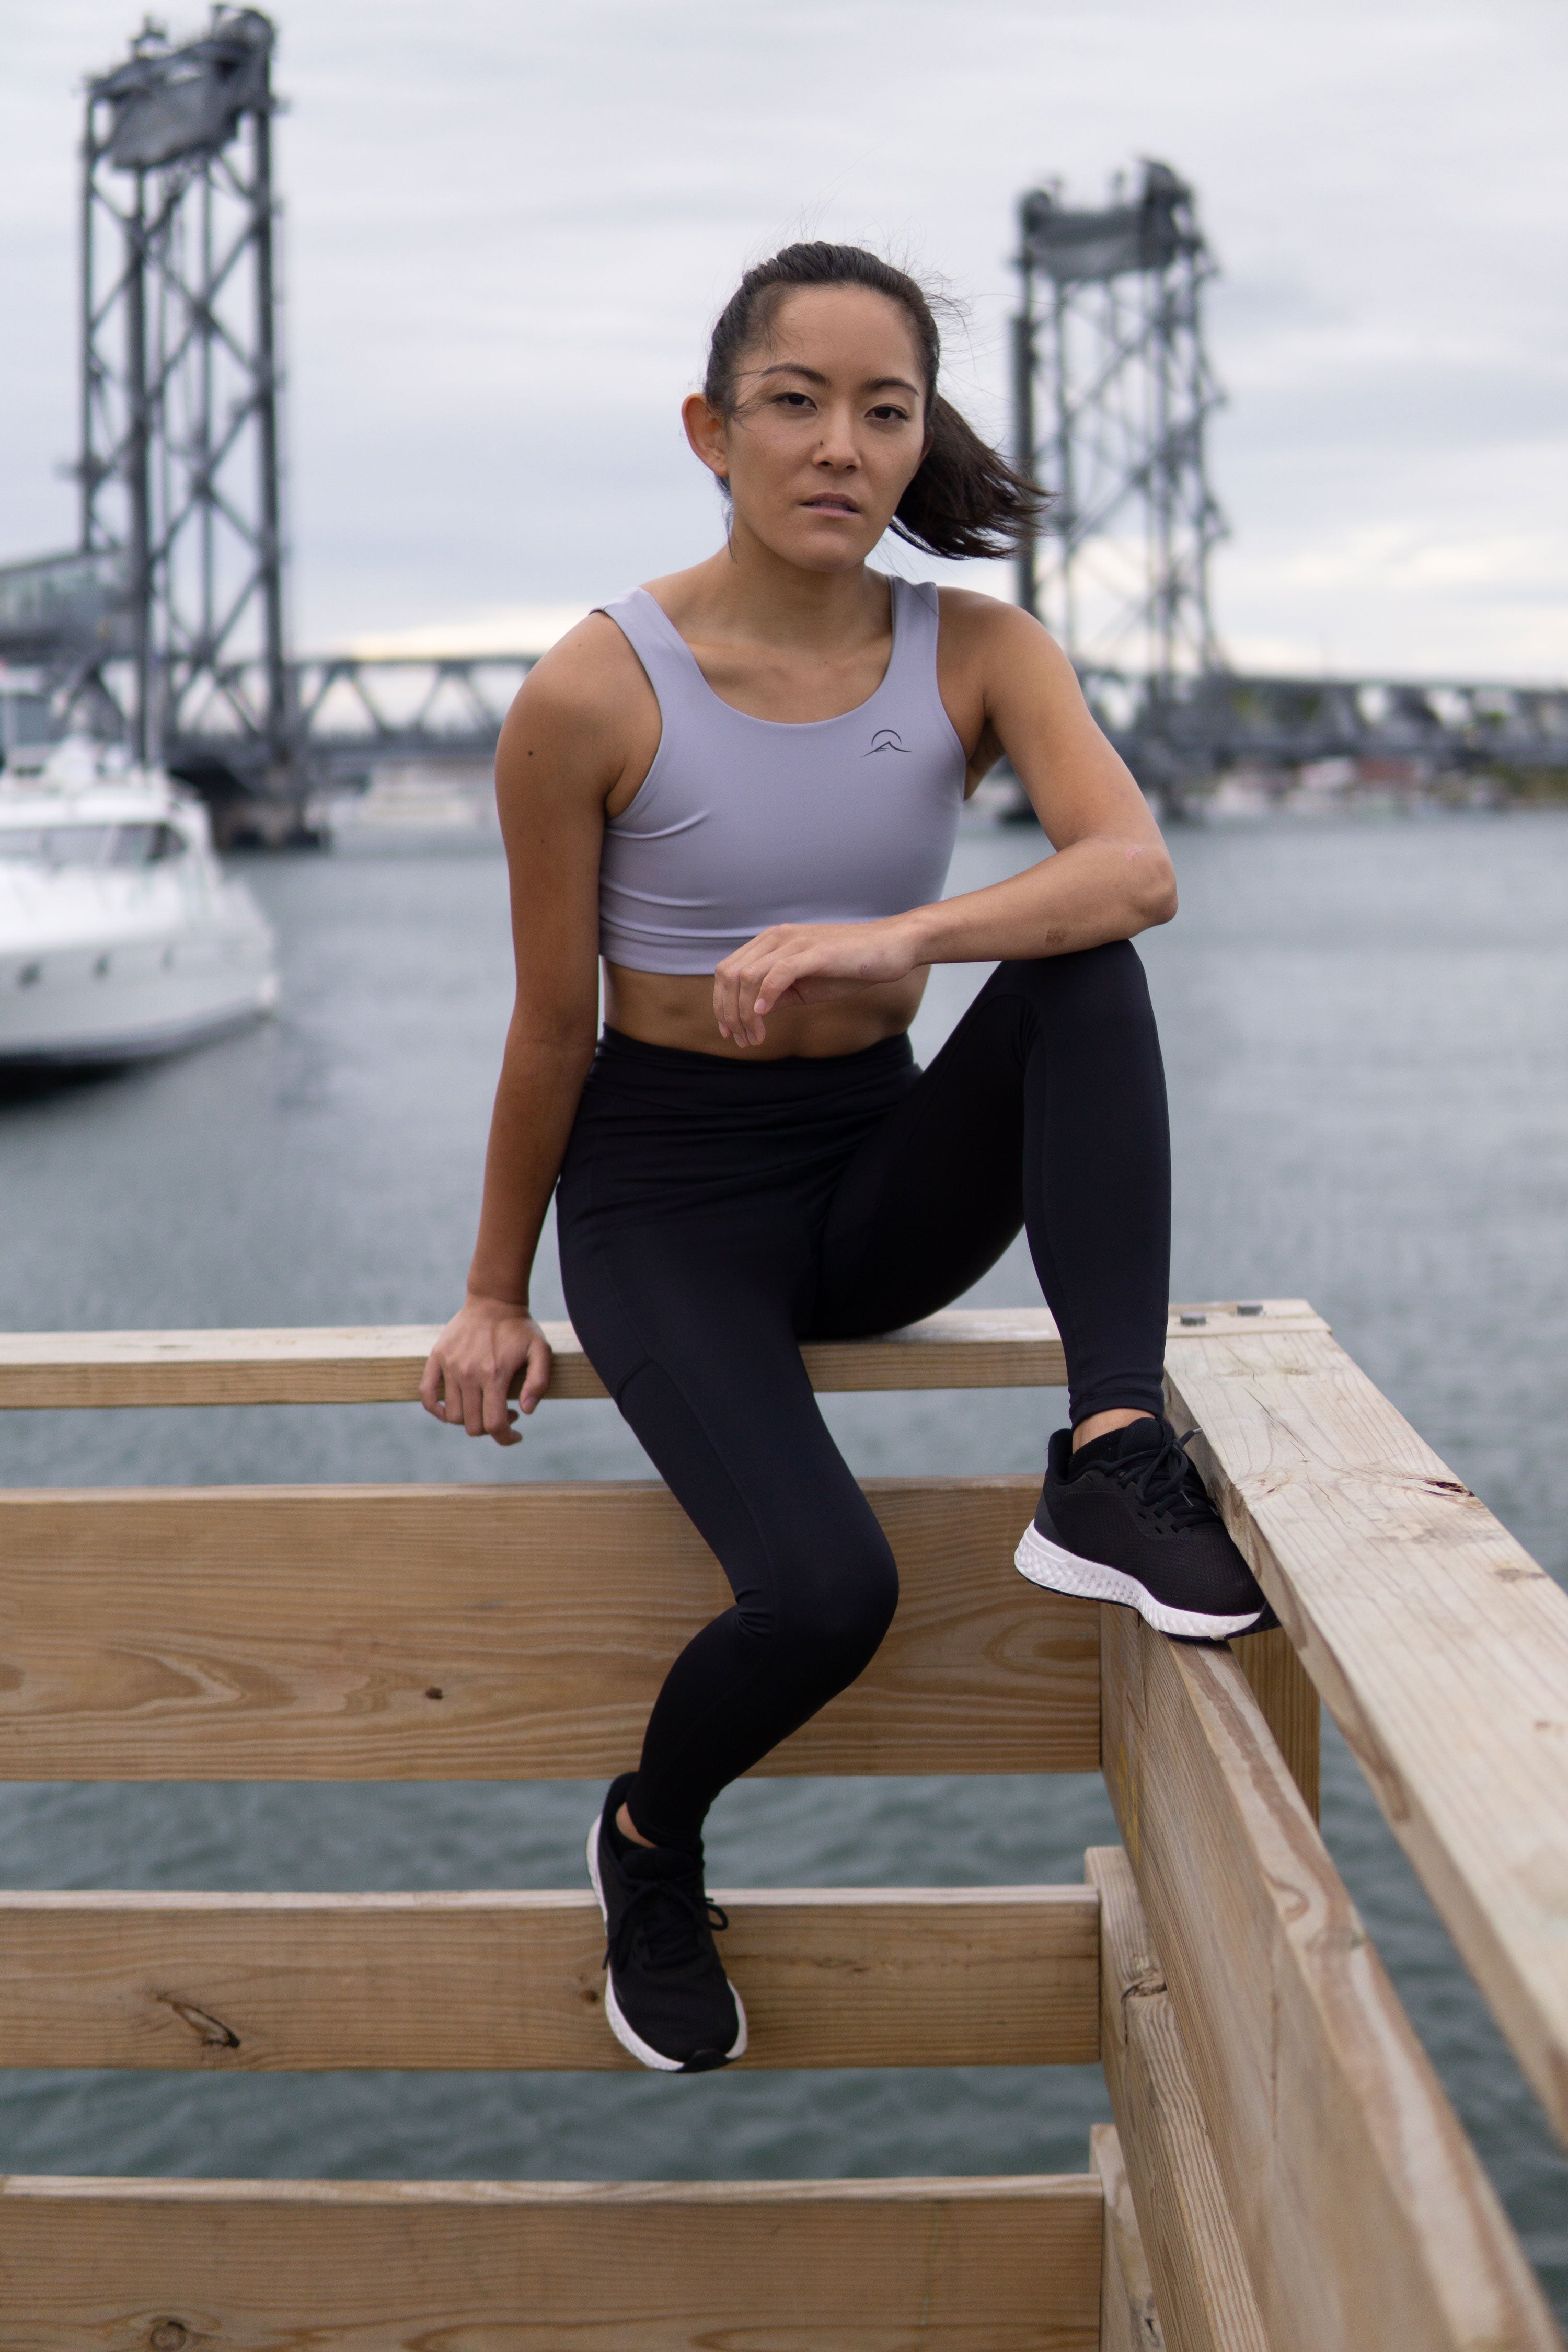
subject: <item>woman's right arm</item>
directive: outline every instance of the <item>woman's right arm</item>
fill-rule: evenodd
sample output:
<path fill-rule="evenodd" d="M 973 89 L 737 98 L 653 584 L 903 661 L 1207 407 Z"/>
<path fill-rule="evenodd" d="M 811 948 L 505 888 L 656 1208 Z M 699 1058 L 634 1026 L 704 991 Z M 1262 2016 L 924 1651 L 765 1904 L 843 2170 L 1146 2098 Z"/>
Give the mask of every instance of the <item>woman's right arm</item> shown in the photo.
<path fill-rule="evenodd" d="M 518 1408 L 531 1414 L 550 1383 L 551 1349 L 530 1308 L 530 1278 L 538 1241 L 594 1051 L 597 1019 L 598 875 L 605 804 L 637 748 L 639 673 L 614 623 L 594 614 L 534 666 L 508 714 L 497 750 L 497 794 L 509 871 L 517 984 L 488 1144 L 479 1227 L 464 1302 L 432 1349 L 421 1383 L 421 1402 L 435 1417 L 504 1444 L 520 1442 L 508 1396 L 521 1374 Z"/>

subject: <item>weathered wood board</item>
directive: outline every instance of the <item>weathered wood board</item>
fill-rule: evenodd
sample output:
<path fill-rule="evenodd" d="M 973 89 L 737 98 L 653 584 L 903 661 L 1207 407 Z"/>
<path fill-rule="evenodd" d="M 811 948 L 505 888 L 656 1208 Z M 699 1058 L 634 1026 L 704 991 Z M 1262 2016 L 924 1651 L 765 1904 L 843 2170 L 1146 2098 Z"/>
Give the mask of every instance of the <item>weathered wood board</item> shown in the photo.
<path fill-rule="evenodd" d="M 438 1326 L 0 1334 L 0 1409 L 352 1402 L 412 1402 Z M 1045 1308 L 951 1309 L 898 1332 L 868 1339 L 807 1344 L 802 1350 L 815 1387 L 821 1391 L 1066 1385 L 1065 1360 L 1056 1325 Z M 1189 1337 L 1219 1337 L 1228 1329 L 1322 1329 L 1321 1321 L 1302 1300 L 1261 1301 L 1258 1317 L 1240 1316 L 1234 1303 L 1171 1308 L 1171 1329 Z M 606 1393 L 567 1322 L 545 1322 L 555 1358 L 551 1399 L 602 1397 Z"/>
<path fill-rule="evenodd" d="M 1282 1627 L 1236 1638 L 1230 1644 L 1314 1822 L 1320 1818 L 1321 1703 L 1316 1689 Z"/>
<path fill-rule="evenodd" d="M 1235 1659 L 1225 1648 L 1167 1643 L 1127 1611 L 1103 1612 L 1104 1771 L 1272 2352 L 1474 2352 L 1481 2345 L 1539 2352 L 1561 2346 L 1534 2278 L 1377 1958 Z M 1121 2130 L 1137 2195 L 1138 2163 L 1125 2123 Z"/>
<path fill-rule="evenodd" d="M 1203 1431 L 1192 1447 L 1299 1654 L 1559 2132 L 1568 2141 L 1568 1595 L 1539 1568 L 1325 1332 L 1300 1331 L 1173 1343 L 1167 1357 L 1173 1411 Z"/>
<path fill-rule="evenodd" d="M 635 1762 L 647 1714 L 671 1658 L 731 1598 L 716 1561 L 658 1482 L 559 1485 L 21 1492 L 0 1493 L 0 1777 L 37 1779 L 492 1779 L 599 1776 Z M 1094 1603 L 1044 1593 L 1014 1572 L 1011 1557 L 1037 1497 L 1030 1477 L 872 1480 L 866 1486 L 899 1560 L 903 1592 L 894 1627 L 866 1675 L 759 1768 L 772 1773 L 1093 1771 L 1099 1763 L 1099 1660 Z"/>
<path fill-rule="evenodd" d="M 604 1930 L 596 1901 L 587 1893 L 408 1895 L 0 1894 L 0 2066 L 201 2068 L 205 2071 L 361 2068 L 634 2068 L 603 2015 Z M 717 1892 L 731 1923 L 719 1948 L 747 2009 L 751 2040 L 742 2064 L 797 2067 L 1089 2063 L 1099 2057 L 1099 1899 L 1090 1886 Z"/>
<path fill-rule="evenodd" d="M 1104 2246 L 1101 2287 L 1100 2352 L 1170 2352 L 1160 2321 L 1118 2134 L 1112 2125 L 1096 2125 L 1090 2130 L 1090 2164 L 1100 2183 L 1105 2204 Z"/>
<path fill-rule="evenodd" d="M 1130 1864 L 1121 1848 L 1089 1849 L 1085 1872 L 1101 1897 L 1102 2060 L 1142 2243 L 1170 2352 L 1269 2352 L 1205 2116 L 1189 2071 L 1170 1996 L 1146 1926 Z"/>
<path fill-rule="evenodd" d="M 1103 2206 L 1097 2177 L 678 2184 L 369 2183 L 13 2179 L 0 2185 L 0 2341 L 36 2352 L 431 2352 L 436 2346 L 515 2352 L 710 2352 L 713 2347 L 790 2347 L 790 2352 L 1097 2352 Z"/>

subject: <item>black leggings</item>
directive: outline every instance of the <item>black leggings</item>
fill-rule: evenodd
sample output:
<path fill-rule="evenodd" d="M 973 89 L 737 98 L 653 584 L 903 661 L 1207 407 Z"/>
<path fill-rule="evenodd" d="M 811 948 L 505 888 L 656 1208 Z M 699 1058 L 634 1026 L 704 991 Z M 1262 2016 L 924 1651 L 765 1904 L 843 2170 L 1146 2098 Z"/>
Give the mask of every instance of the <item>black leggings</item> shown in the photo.
<path fill-rule="evenodd" d="M 566 1305 L 584 1349 L 666 1482 L 723 1565 L 736 1602 L 692 1640 L 673 1664 L 652 1713 L 628 1805 L 639 1831 L 657 1843 L 700 1852 L 703 1819 L 716 1794 L 856 1678 L 877 1651 L 897 1603 L 897 1571 L 885 1537 L 820 1416 L 797 1342 L 879 1333 L 922 1318 L 955 1299 L 994 1263 L 1024 1223 L 1037 1276 L 1064 1339 L 1074 1422 L 1111 1407 L 1160 1411 L 1168 1294 L 1170 1155 L 1162 1061 L 1142 968 L 1130 942 L 999 966 L 924 1074 L 901 1036 L 842 1057 L 749 1062 L 646 1045 L 606 1031 L 587 1081 L 559 1180 L 558 1230 Z"/>

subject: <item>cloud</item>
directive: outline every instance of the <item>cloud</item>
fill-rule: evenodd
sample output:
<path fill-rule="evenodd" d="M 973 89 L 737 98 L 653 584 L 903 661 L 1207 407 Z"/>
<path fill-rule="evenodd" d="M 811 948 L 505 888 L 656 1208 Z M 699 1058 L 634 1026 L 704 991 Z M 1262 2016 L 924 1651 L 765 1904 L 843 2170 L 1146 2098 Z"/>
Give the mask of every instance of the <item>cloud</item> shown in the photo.
<path fill-rule="evenodd" d="M 340 650 L 360 658 L 437 658 L 479 655 L 541 654 L 585 617 L 590 608 L 585 603 L 550 605 L 522 604 L 489 607 L 443 624 L 360 635 L 348 640 Z"/>
<path fill-rule="evenodd" d="M 1213 354 L 1233 397 L 1213 427 L 1214 475 L 1237 534 L 1216 566 L 1220 620 L 1233 640 L 1318 642 L 1414 669 L 1449 666 L 1467 610 L 1492 668 L 1499 599 L 1543 614 L 1549 583 L 1380 573 L 1376 598 L 1313 567 L 1363 530 L 1433 549 L 1500 548 L 1568 530 L 1561 414 L 1568 328 L 1542 290 L 1568 271 L 1568 219 L 1557 185 L 1568 18 L 1544 0 L 1321 0 L 1311 12 L 1215 0 L 1175 10 L 1164 0 L 804 0 L 784 12 L 713 0 L 576 0 L 565 10 L 533 0 L 384 0 L 372 21 L 349 0 L 281 1 L 279 152 L 284 194 L 293 605 L 303 646 L 587 600 L 693 560 L 715 543 L 718 510 L 681 446 L 675 410 L 700 370 L 705 329 L 743 263 L 795 233 L 852 236 L 905 252 L 972 298 L 972 330 L 953 341 L 952 388 L 989 432 L 1005 432 L 1016 194 L 1054 172 L 1085 202 L 1141 152 L 1165 155 L 1194 181 L 1225 275 L 1210 292 Z M 0 557 L 71 540 L 75 498 L 50 467 L 70 455 L 75 399 L 74 183 L 81 75 L 120 56 L 139 10 L 114 0 L 10 10 L 0 121 Z M 1521 625 L 1518 660 L 1536 669 L 1544 656 Z"/>

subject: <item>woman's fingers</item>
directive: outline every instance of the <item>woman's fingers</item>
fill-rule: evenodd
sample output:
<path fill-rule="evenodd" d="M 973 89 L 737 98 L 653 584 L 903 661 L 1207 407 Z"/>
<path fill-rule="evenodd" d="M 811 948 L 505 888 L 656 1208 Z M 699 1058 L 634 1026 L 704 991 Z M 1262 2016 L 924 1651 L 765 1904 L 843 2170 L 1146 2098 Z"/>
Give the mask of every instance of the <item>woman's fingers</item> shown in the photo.
<path fill-rule="evenodd" d="M 886 943 L 871 936 L 876 926 L 848 925 L 779 926 L 761 934 L 719 965 L 715 973 L 714 1010 L 721 1033 L 742 1044 L 754 1045 L 763 1042 L 766 1018 L 784 1002 L 810 1003 L 853 992 L 909 967 L 886 952 Z"/>
<path fill-rule="evenodd" d="M 731 961 L 728 960 L 717 968 L 715 974 L 714 1007 L 717 1024 L 721 1036 L 743 1044 L 751 1042 L 742 1011 L 741 982 Z"/>
<path fill-rule="evenodd" d="M 739 1043 L 754 1045 L 763 1042 L 764 1034 L 756 1006 L 756 991 L 767 966 L 749 950 L 742 951 L 724 967 L 720 967 L 724 977 L 719 1007 L 721 1028 Z"/>
<path fill-rule="evenodd" d="M 510 1445 L 521 1443 L 521 1433 L 515 1427 L 516 1413 L 509 1397 L 509 1383 L 502 1367 L 496 1365 L 485 1381 L 483 1391 L 482 1433 L 488 1433 L 497 1444 Z"/>
<path fill-rule="evenodd" d="M 715 973 L 715 1014 L 721 1034 L 744 1045 L 759 1045 L 765 1040 L 764 1014 L 777 1003 L 781 989 L 768 990 L 768 977 L 778 957 L 766 945 L 766 933 L 719 965 Z"/>
<path fill-rule="evenodd" d="M 783 954 L 770 960 L 756 981 L 752 1002 L 753 1013 L 759 1020 L 776 1008 L 809 967 L 810 959 L 797 954 Z"/>
<path fill-rule="evenodd" d="M 511 1398 L 518 1391 L 521 1412 L 530 1413 L 549 1387 L 553 1357 L 547 1339 L 527 1312 L 497 1315 L 464 1308 L 443 1335 L 427 1359 L 418 1390 L 423 1408 L 448 1425 L 463 1427 L 470 1436 L 489 1435 L 501 1445 L 521 1441 Z"/>
<path fill-rule="evenodd" d="M 426 1410 L 445 1424 L 463 1422 L 465 1382 L 452 1363 L 443 1358 L 433 1358 L 421 1382 L 420 1400 Z"/>
<path fill-rule="evenodd" d="M 485 1433 L 485 1380 L 481 1377 L 463 1381 L 458 1418 L 468 1434 L 476 1437 Z"/>
<path fill-rule="evenodd" d="M 522 1383 L 518 1397 L 519 1409 L 525 1415 L 531 1414 L 549 1388 L 552 1367 L 552 1350 L 542 1334 L 535 1330 L 529 1342 Z"/>
<path fill-rule="evenodd" d="M 714 1013 L 721 1034 L 746 1046 L 764 1041 L 766 1018 L 784 1002 L 816 1003 L 902 975 L 913 966 L 884 923 L 772 927 L 718 964 L 714 978 Z"/>

